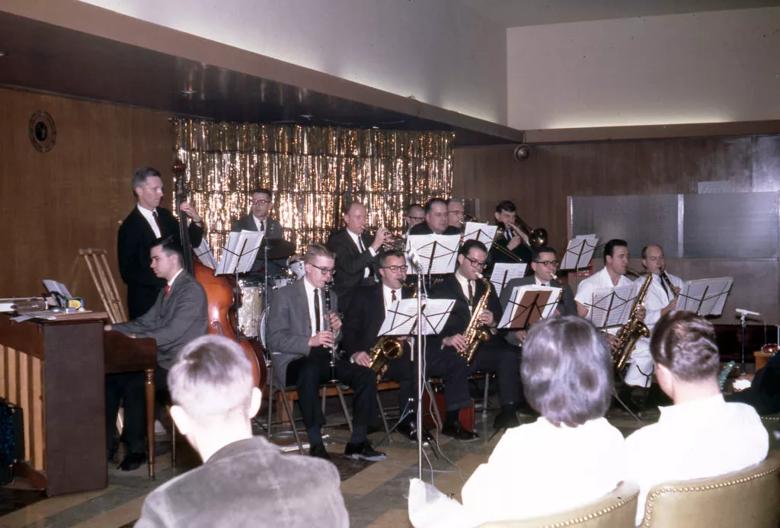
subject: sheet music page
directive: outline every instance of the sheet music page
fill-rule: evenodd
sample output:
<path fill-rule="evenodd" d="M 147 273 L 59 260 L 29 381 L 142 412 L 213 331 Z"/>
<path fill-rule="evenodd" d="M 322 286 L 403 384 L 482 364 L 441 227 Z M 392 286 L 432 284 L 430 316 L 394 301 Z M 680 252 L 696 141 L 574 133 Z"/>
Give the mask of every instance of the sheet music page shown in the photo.
<path fill-rule="evenodd" d="M 574 270 L 587 267 L 592 259 L 594 251 L 598 243 L 598 237 L 594 234 L 576 235 L 569 241 L 562 261 L 559 269 L 564 270 Z"/>
<path fill-rule="evenodd" d="M 698 279 L 687 281 L 684 283 L 679 296 L 677 309 L 694 312 L 701 316 L 713 315 L 714 316 L 720 316 L 733 283 L 733 277 L 720 277 L 716 278 Z"/>
<path fill-rule="evenodd" d="M 495 263 L 490 277 L 490 281 L 494 286 L 499 297 L 503 288 L 510 280 L 524 277 L 526 272 L 527 264 L 523 263 Z"/>
<path fill-rule="evenodd" d="M 63 283 L 50 279 L 44 279 L 43 283 L 48 292 L 57 293 L 68 299 L 72 299 L 72 296 L 67 288 Z"/>
<path fill-rule="evenodd" d="M 201 241 L 198 247 L 194 248 L 194 252 L 196 256 L 203 265 L 213 270 L 216 270 L 217 266 L 216 260 L 212 252 L 205 236 L 204 236 Z"/>
<path fill-rule="evenodd" d="M 263 238 L 263 233 L 255 231 L 243 230 L 239 232 L 230 232 L 228 236 L 228 240 L 226 245 L 222 252 L 222 257 L 216 268 L 215 275 L 235 273 L 236 271 L 243 273 L 250 270 L 255 260 L 259 248 Z"/>
<path fill-rule="evenodd" d="M 477 240 L 485 244 L 488 251 L 490 251 L 498 226 L 496 225 L 490 225 L 486 223 L 466 222 L 463 237 L 463 241 L 470 240 Z"/>
<path fill-rule="evenodd" d="M 518 328 L 513 324 L 517 315 L 519 310 L 527 310 L 530 306 L 530 302 L 526 303 L 523 298 L 529 293 L 540 292 L 548 293 L 545 297 L 547 300 L 544 305 L 540 307 L 541 315 L 540 319 L 545 319 L 552 315 L 558 304 L 562 288 L 556 287 L 548 287 L 532 285 L 526 285 L 524 286 L 517 286 L 513 290 L 506 308 L 502 315 L 498 325 L 498 329 L 513 328 Z"/>
<path fill-rule="evenodd" d="M 391 305 L 380 329 L 378 335 L 416 335 L 417 303 L 416 298 L 398 300 Z M 439 333 L 448 319 L 455 301 L 450 299 L 429 299 L 424 300 L 422 315 L 423 320 L 422 335 L 431 335 Z"/>
<path fill-rule="evenodd" d="M 428 235 L 411 235 L 407 237 L 407 261 L 410 251 L 414 251 L 418 257 L 422 268 L 425 274 L 446 274 L 454 272 L 457 262 L 457 256 L 460 240 L 460 235 L 445 235 L 432 234 Z M 414 274 L 414 267 L 409 263 Z M 431 254 L 435 251 L 435 255 Z"/>
<path fill-rule="evenodd" d="M 631 284 L 612 288 L 608 288 L 598 289 L 593 292 L 593 298 L 591 306 L 588 306 L 589 310 L 587 318 L 592 321 L 597 328 L 608 328 L 618 326 L 625 324 L 628 320 L 632 306 L 638 292 L 635 284 Z"/>

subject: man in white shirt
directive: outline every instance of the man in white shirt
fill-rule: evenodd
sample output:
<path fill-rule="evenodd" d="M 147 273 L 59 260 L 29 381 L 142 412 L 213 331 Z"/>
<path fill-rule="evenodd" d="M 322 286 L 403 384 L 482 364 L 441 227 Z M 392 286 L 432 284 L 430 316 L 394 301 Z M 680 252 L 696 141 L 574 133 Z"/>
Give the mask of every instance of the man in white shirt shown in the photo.
<path fill-rule="evenodd" d="M 705 478 L 739 470 L 759 462 L 766 457 L 768 450 L 768 434 L 755 410 L 746 404 L 725 402 L 720 392 L 717 378 L 720 364 L 713 325 L 689 312 L 677 312 L 661 319 L 656 326 L 650 345 L 652 356 L 656 364 L 655 374 L 661 389 L 673 400 L 674 405 L 660 408 L 661 415 L 657 423 L 644 427 L 629 436 L 626 441 L 627 465 L 627 480 L 635 482 L 641 487 L 636 522 L 641 524 L 647 493 L 652 486 L 666 481 Z"/>

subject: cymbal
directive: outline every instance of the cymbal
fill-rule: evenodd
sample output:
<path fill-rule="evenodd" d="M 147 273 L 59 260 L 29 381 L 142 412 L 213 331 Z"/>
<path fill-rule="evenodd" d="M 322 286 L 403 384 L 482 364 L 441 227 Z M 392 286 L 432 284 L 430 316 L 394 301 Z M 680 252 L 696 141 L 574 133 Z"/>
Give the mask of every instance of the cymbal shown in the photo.
<path fill-rule="evenodd" d="M 267 244 L 268 250 L 268 259 L 271 260 L 286 259 L 295 253 L 295 246 L 289 241 L 282 239 L 266 239 L 263 241 Z M 262 258 L 262 249 L 260 255 Z"/>

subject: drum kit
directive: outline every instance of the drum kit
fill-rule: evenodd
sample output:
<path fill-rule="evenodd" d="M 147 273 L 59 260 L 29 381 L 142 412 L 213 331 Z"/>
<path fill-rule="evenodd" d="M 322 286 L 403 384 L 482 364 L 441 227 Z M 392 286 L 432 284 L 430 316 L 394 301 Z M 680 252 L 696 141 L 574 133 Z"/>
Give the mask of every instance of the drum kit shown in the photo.
<path fill-rule="evenodd" d="M 295 253 L 295 248 L 293 244 L 285 240 L 268 240 L 261 252 L 264 264 L 259 270 L 239 275 L 238 280 L 238 286 L 240 293 L 237 314 L 239 331 L 246 337 L 252 339 L 261 339 L 261 325 L 264 313 L 267 311 L 270 300 L 273 296 L 273 292 L 302 278 L 304 273 L 303 257 Z"/>

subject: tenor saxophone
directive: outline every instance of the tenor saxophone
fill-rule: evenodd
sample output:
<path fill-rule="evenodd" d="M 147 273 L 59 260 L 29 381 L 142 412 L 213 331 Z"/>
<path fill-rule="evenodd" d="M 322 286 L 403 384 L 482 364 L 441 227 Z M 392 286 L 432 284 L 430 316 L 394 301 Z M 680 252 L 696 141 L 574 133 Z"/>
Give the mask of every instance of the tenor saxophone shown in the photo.
<path fill-rule="evenodd" d="M 632 306 L 628 321 L 621 327 L 615 337 L 612 347 L 612 355 L 614 367 L 618 373 L 624 369 L 637 342 L 642 337 L 650 337 L 650 332 L 646 325 L 638 317 L 638 311 L 643 304 L 653 277 L 653 273 L 648 273 L 636 297 Z"/>
<path fill-rule="evenodd" d="M 488 340 L 491 336 L 489 329 L 484 325 L 479 322 L 479 316 L 486 308 L 491 290 L 491 285 L 489 280 L 480 276 L 480 280 L 483 284 L 485 290 L 473 311 L 472 316 L 464 333 L 466 341 L 466 346 L 463 351 L 457 353 L 458 355 L 466 360 L 470 364 L 480 343 Z"/>
<path fill-rule="evenodd" d="M 390 360 L 399 358 L 403 356 L 404 341 L 401 338 L 390 336 L 381 336 L 378 340 L 369 350 L 370 362 L 369 367 L 376 372 L 378 380 L 382 378 L 389 367 Z M 415 291 L 411 298 L 416 298 L 417 292 Z"/>

